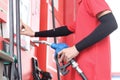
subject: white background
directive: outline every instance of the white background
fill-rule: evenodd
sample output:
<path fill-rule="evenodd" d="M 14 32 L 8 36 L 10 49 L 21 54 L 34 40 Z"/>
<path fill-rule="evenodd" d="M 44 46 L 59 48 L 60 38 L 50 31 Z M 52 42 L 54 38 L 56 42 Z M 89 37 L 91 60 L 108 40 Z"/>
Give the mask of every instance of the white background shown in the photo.
<path fill-rule="evenodd" d="M 118 29 L 111 34 L 111 51 L 112 55 L 111 53 L 112 61 L 112 72 L 119 72 L 120 74 L 120 62 L 119 64 L 120 58 L 120 28 L 119 30 L 120 22 L 120 4 L 119 0 L 106 0 L 106 1 L 109 5 L 112 10 L 115 17 L 117 21 L 118 25 Z"/>

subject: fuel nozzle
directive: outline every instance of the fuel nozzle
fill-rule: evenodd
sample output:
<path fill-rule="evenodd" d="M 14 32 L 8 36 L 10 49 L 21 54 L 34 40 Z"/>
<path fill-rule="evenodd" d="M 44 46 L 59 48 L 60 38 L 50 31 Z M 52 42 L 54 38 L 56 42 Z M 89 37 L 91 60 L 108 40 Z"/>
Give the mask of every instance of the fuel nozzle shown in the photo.
<path fill-rule="evenodd" d="M 58 59 L 58 53 L 62 50 L 69 47 L 68 46 L 68 45 L 64 44 L 66 43 L 61 43 L 55 44 L 57 43 L 52 43 L 50 47 L 55 50 L 55 54 L 54 57 L 56 61 L 57 65 L 58 66 L 60 71 L 62 74 L 63 75 L 65 75 L 70 71 L 66 69 L 68 68 L 66 67 L 70 66 L 70 62 L 66 64 L 65 65 L 63 61 L 62 64 L 59 64 Z"/>
<path fill-rule="evenodd" d="M 53 49 L 55 50 L 55 56 L 54 54 L 55 59 L 60 71 L 62 74 L 62 75 L 66 75 L 69 71 L 68 69 L 67 71 L 67 67 L 69 67 L 71 65 L 79 74 L 82 78 L 83 80 L 87 80 L 87 79 L 83 72 L 80 68 L 77 62 L 73 59 L 71 60 L 67 63 L 65 65 L 63 62 L 61 66 L 58 62 L 58 53 L 62 50 L 69 47 L 68 46 L 68 45 L 64 43 L 56 43 L 58 44 L 54 43 L 50 43 L 46 41 L 35 41 L 33 42 L 45 44 L 49 46 Z"/>
<path fill-rule="evenodd" d="M 50 46 L 51 48 L 55 50 L 55 57 L 57 57 L 58 53 L 62 50 L 69 47 L 68 46 L 68 45 L 64 44 L 66 43 L 61 43 L 55 44 L 57 43 L 52 43 Z"/>
<path fill-rule="evenodd" d="M 71 60 L 66 64 L 63 63 L 61 66 L 58 62 L 57 56 L 59 52 L 63 49 L 68 48 L 68 45 L 64 43 L 57 43 L 59 44 L 52 43 L 51 46 L 51 48 L 55 49 L 55 58 L 61 73 L 63 74 L 61 75 L 65 75 L 70 71 L 66 69 L 68 68 L 67 67 L 71 65 L 75 70 L 79 73 L 83 80 L 87 80 L 87 79 L 83 72 L 80 68 L 77 62 L 73 59 Z"/>
<path fill-rule="evenodd" d="M 78 73 L 82 78 L 83 80 L 87 80 L 87 78 L 83 72 L 80 68 L 77 62 L 76 62 L 73 58 L 70 62 L 72 66 Z"/>

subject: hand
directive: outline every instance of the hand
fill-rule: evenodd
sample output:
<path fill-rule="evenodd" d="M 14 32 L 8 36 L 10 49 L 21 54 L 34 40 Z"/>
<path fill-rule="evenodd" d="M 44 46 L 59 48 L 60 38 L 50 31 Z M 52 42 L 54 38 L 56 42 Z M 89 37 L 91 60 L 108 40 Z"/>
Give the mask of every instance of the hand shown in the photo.
<path fill-rule="evenodd" d="M 63 60 L 63 62 L 68 62 L 72 59 L 76 57 L 79 53 L 75 47 L 75 46 L 67 48 L 66 48 L 62 50 L 58 53 L 58 60 L 60 64 Z"/>
<path fill-rule="evenodd" d="M 35 36 L 35 32 L 27 25 L 25 24 L 21 21 L 20 31 L 21 35 L 26 35 L 27 36 L 34 37 Z"/>

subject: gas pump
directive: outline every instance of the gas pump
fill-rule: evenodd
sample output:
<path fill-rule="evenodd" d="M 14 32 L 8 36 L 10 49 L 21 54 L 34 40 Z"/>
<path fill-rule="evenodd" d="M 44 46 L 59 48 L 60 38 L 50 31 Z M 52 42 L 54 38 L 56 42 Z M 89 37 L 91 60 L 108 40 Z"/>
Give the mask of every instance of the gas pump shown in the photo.
<path fill-rule="evenodd" d="M 52 78 L 51 74 L 48 72 L 41 70 L 38 66 L 38 62 L 36 58 L 32 58 L 32 61 L 33 73 L 32 73 L 34 80 L 51 80 Z"/>

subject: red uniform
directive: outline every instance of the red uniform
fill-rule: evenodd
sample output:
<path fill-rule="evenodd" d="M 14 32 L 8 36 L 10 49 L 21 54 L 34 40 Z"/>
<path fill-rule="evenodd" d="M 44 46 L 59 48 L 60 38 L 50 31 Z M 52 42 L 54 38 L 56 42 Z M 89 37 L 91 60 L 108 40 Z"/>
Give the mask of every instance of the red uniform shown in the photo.
<path fill-rule="evenodd" d="M 102 40 L 91 46 L 92 47 L 87 48 L 80 52 L 81 53 L 77 56 L 76 60 L 79 64 L 80 68 L 82 69 L 86 76 L 87 76 L 88 80 L 111 80 L 111 61 L 110 50 L 110 46 L 109 37 L 107 37 Z M 74 25 L 70 26 L 68 26 L 68 29 L 74 32 L 75 32 L 75 44 L 84 38 L 92 32 L 100 23 L 96 16 L 97 16 L 97 14 L 101 12 L 106 10 L 110 10 L 109 6 L 108 6 L 104 0 L 79 0 L 79 5 L 77 15 L 76 23 Z M 80 76 L 79 76 L 77 72 L 75 74 L 75 80 L 82 80 Z"/>

